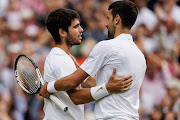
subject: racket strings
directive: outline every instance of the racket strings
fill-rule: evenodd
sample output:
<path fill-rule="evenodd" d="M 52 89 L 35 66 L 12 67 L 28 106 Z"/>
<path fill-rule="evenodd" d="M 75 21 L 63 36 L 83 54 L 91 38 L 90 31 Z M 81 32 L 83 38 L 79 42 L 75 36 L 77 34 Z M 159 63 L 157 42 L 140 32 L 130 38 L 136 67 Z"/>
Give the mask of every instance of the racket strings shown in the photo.
<path fill-rule="evenodd" d="M 36 92 L 38 88 L 37 87 L 32 81 L 34 80 L 32 79 L 30 79 L 28 74 L 24 73 L 23 75 L 22 72 L 20 76 L 22 76 L 21 80 L 20 78 L 21 83 L 28 91 L 32 93 Z"/>
<path fill-rule="evenodd" d="M 34 94 L 35 93 L 39 90 L 40 84 L 39 79 L 38 81 L 38 76 L 35 68 L 29 59 L 25 57 L 21 57 L 18 62 L 17 67 L 19 81 L 26 90 L 30 92 L 30 94 Z"/>
<path fill-rule="evenodd" d="M 26 61 L 20 62 L 24 64 L 19 64 L 23 66 L 22 68 L 21 66 L 21 72 L 19 73 L 21 73 L 20 77 L 21 75 L 21 79 L 20 79 L 22 84 L 28 91 L 32 93 L 36 92 L 38 88 L 34 81 L 37 81 L 33 79 L 38 77 L 37 76 L 35 70 L 33 66 L 31 66 L 31 61 L 30 64 L 27 64 L 29 62 L 29 61 L 25 59 Z M 27 65 L 29 66 L 27 69 Z"/>
<path fill-rule="evenodd" d="M 26 72 L 23 71 L 27 71 L 27 69 L 23 67 L 22 66 L 20 73 L 19 77 L 20 76 L 20 78 L 19 78 L 21 83 L 28 91 L 32 93 L 36 91 L 37 87 L 33 82 L 33 80 L 34 82 L 33 77 L 29 76 L 30 75 Z M 34 74 L 31 70 L 31 75 L 34 76 Z M 29 69 L 28 70 L 29 72 Z"/>
<path fill-rule="evenodd" d="M 28 87 L 32 88 L 29 90 L 37 90 L 38 87 L 37 86 L 35 83 L 35 82 L 38 78 L 36 77 L 38 77 L 34 67 L 30 61 L 26 59 L 23 60 L 27 60 L 23 63 L 26 64 L 22 66 L 24 66 L 25 67 L 22 67 L 21 71 L 22 69 L 21 74 L 23 74 L 23 78 L 27 81 L 28 84 L 26 84 L 30 86 Z M 27 66 L 25 66 L 26 65 L 30 65 L 32 67 L 28 67 L 28 71 L 27 69 Z M 27 64 L 28 63 L 30 64 Z"/>

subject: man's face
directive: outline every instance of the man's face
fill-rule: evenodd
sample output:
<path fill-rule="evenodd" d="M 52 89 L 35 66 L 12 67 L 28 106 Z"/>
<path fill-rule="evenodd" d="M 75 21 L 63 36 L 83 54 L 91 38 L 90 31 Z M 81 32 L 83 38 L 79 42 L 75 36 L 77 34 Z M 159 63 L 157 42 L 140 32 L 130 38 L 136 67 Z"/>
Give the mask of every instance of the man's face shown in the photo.
<path fill-rule="evenodd" d="M 81 43 L 83 30 L 81 26 L 80 27 L 80 23 L 78 19 L 74 19 L 71 23 L 71 26 L 69 26 L 68 31 L 67 37 L 66 40 L 66 44 L 69 46 L 75 45 L 79 45 Z"/>
<path fill-rule="evenodd" d="M 109 10 L 107 17 L 107 25 L 106 26 L 108 30 L 108 37 L 111 39 L 113 39 L 115 34 L 115 30 L 116 30 L 114 23 L 113 16 L 111 13 L 112 10 Z"/>

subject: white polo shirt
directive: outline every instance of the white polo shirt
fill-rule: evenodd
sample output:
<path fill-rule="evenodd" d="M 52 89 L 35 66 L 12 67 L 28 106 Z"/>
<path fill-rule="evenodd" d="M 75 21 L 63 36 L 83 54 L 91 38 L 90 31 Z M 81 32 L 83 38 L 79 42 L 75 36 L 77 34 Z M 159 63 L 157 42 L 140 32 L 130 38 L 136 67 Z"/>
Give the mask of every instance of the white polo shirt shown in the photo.
<path fill-rule="evenodd" d="M 44 80 L 47 82 L 49 82 L 57 80 L 72 73 L 76 70 L 76 67 L 73 61 L 70 56 L 61 49 L 57 47 L 54 47 L 50 52 L 47 57 L 45 62 L 44 69 Z M 68 110 L 69 112 L 73 117 L 73 118 L 68 115 L 68 114 L 64 112 L 56 106 L 53 102 L 48 99 L 44 99 L 45 103 L 44 105 L 44 109 L 45 115 L 44 120 L 84 120 L 84 105 L 75 105 L 71 100 L 66 92 L 67 91 L 59 91 L 54 94 L 60 99 L 60 100 L 68 106 Z"/>
<path fill-rule="evenodd" d="M 95 115 L 96 119 L 118 118 L 129 120 L 133 119 L 134 120 L 138 120 L 139 118 L 138 110 L 139 108 L 139 92 L 142 82 L 143 81 L 146 69 L 146 63 L 144 55 L 143 55 L 139 49 L 135 44 L 133 41 L 132 36 L 129 34 L 121 34 L 115 38 L 110 40 L 100 42 L 94 47 L 89 56 L 81 66 L 82 69 L 92 77 L 96 75 L 97 81 L 97 85 L 100 85 L 104 83 L 107 83 L 112 73 L 114 67 L 117 68 L 117 72 L 115 76 L 120 77 L 128 75 L 133 75 L 133 82 L 131 86 L 131 89 L 125 92 L 120 93 L 116 94 L 112 94 L 97 101 L 96 100 L 95 107 Z"/>

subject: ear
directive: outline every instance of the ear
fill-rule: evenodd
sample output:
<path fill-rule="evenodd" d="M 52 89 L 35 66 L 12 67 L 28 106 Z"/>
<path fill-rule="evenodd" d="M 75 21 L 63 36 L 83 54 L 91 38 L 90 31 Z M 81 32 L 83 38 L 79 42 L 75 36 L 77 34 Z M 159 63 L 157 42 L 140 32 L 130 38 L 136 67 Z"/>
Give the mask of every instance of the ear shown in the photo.
<path fill-rule="evenodd" d="M 114 19 L 115 25 L 119 24 L 121 21 L 121 17 L 117 14 Z"/>
<path fill-rule="evenodd" d="M 59 29 L 59 33 L 61 37 L 61 38 L 65 38 L 67 36 L 67 32 L 61 28 Z"/>

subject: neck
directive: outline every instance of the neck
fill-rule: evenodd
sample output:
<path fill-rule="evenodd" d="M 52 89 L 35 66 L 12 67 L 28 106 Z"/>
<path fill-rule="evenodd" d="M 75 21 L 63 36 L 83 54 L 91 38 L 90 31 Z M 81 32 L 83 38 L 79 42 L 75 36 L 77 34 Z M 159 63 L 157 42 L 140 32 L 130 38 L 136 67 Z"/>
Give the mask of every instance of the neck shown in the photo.
<path fill-rule="evenodd" d="M 125 28 L 123 29 L 117 29 L 115 33 L 114 38 L 118 36 L 123 33 L 126 34 L 130 34 L 130 29 Z"/>
<path fill-rule="evenodd" d="M 69 52 L 72 47 L 73 46 L 68 46 L 65 44 L 55 44 L 54 48 L 55 47 L 59 47 L 60 48 L 68 54 L 69 54 Z"/>

